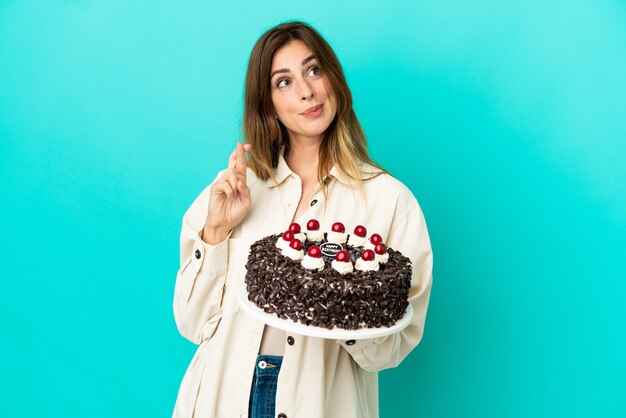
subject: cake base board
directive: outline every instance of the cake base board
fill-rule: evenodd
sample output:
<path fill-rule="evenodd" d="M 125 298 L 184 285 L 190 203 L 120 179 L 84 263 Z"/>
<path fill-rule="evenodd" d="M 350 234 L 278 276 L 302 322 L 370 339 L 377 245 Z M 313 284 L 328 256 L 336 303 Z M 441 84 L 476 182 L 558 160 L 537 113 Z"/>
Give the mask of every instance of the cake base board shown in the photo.
<path fill-rule="evenodd" d="M 329 339 L 336 339 L 340 340 L 377 338 L 393 334 L 403 329 L 408 326 L 413 316 L 413 306 L 409 304 L 404 316 L 391 327 L 365 328 L 354 330 L 348 330 L 336 327 L 330 330 L 325 328 L 302 324 L 289 319 L 282 319 L 273 313 L 267 313 L 252 302 L 248 300 L 248 296 L 246 284 L 242 283 L 237 292 L 237 299 L 240 306 L 245 312 L 257 320 L 271 326 L 282 330 L 291 333 L 313 337 Z"/>

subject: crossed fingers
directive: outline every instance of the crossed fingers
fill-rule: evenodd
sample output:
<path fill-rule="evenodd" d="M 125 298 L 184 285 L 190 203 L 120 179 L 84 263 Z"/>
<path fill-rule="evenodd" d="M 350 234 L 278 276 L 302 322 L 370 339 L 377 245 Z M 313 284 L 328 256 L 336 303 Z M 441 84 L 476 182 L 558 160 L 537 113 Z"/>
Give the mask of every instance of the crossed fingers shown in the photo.
<path fill-rule="evenodd" d="M 247 185 L 246 172 L 247 166 L 245 156 L 245 152 L 250 150 L 251 146 L 250 144 L 244 144 L 237 142 L 236 149 L 231 154 L 228 161 L 228 169 L 225 178 L 230 186 L 232 192 L 244 189 Z M 242 184 L 238 187 L 239 181 Z"/>

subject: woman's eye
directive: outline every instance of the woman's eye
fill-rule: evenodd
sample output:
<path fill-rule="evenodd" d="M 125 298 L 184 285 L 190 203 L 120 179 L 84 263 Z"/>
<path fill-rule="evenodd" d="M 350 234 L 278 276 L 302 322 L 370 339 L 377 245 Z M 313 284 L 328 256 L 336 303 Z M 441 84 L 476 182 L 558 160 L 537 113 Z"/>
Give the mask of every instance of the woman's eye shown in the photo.
<path fill-rule="evenodd" d="M 278 80 L 277 84 L 276 82 L 276 88 L 280 88 L 284 87 L 289 84 L 289 79 L 285 78 Z M 318 66 L 314 66 L 309 69 L 309 73 L 313 72 L 313 75 L 316 76 L 320 74 L 321 70 Z"/>
<path fill-rule="evenodd" d="M 319 67 L 315 66 L 311 68 L 310 71 L 312 70 L 316 70 L 316 73 L 313 75 L 319 75 L 321 71 L 321 69 Z"/>

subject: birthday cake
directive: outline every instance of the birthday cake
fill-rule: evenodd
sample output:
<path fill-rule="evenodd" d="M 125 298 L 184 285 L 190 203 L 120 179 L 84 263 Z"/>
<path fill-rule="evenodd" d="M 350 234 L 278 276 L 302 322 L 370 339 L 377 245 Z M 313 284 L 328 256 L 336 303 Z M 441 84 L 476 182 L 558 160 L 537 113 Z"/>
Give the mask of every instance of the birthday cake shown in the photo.
<path fill-rule="evenodd" d="M 307 325 L 331 329 L 335 327 L 348 330 L 367 328 L 390 327 L 403 317 L 408 305 L 407 297 L 411 282 L 411 262 L 409 258 L 385 245 L 380 235 L 375 233 L 368 237 L 366 228 L 360 225 L 356 226 L 352 234 L 346 234 L 343 223 L 335 222 L 329 232 L 321 232 L 318 220 L 312 219 L 307 224 L 304 231 L 298 223 L 293 223 L 285 233 L 266 236 L 252 244 L 246 265 L 247 272 L 245 278 L 249 301 L 267 313 L 272 313 L 283 319 L 287 319 Z"/>

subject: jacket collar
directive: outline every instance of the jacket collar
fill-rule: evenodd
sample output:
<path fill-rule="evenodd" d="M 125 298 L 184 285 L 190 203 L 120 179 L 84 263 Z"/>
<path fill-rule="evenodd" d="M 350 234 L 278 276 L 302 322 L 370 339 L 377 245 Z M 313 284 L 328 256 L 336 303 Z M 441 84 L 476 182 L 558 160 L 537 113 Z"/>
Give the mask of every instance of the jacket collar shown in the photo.
<path fill-rule="evenodd" d="M 270 177 L 267 181 L 267 186 L 271 188 L 280 184 L 290 176 L 293 172 L 289 167 L 286 162 L 283 155 L 284 147 L 281 147 L 279 155 L 278 165 L 274 170 L 274 176 L 276 181 Z M 357 164 L 359 168 L 360 176 L 361 180 L 367 180 L 374 174 L 381 171 L 370 165 L 359 161 Z M 327 178 L 330 176 L 348 187 L 355 187 L 353 182 L 339 171 L 336 163 L 331 169 Z"/>
<path fill-rule="evenodd" d="M 270 177 L 267 181 L 267 187 L 273 187 L 280 184 L 289 176 L 294 173 L 289 167 L 284 159 L 283 154 L 284 147 L 281 147 L 278 158 L 278 165 L 274 170 L 274 174 L 275 180 Z"/>

